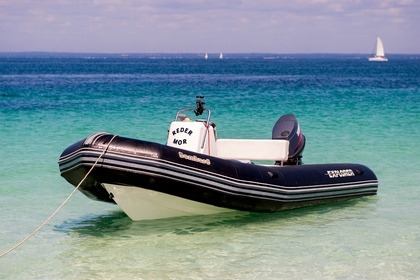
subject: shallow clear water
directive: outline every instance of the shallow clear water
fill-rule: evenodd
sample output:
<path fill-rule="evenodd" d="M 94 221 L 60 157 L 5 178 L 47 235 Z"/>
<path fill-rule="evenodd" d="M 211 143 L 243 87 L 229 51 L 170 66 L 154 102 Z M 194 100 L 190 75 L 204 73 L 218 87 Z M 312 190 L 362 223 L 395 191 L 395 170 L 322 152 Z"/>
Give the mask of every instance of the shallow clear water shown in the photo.
<path fill-rule="evenodd" d="M 136 56 L 95 56 L 87 57 L 0 57 L 0 174 L 1 235 L 0 253 L 5 251 L 27 236 L 55 210 L 74 188 L 59 176 L 57 161 L 62 151 L 71 144 L 95 132 L 102 131 L 164 143 L 169 125 L 179 107 L 193 106 L 196 94 L 203 94 L 221 138 L 270 138 L 272 126 L 281 114 L 295 113 L 308 140 L 303 157 L 305 163 L 353 162 L 365 164 L 377 173 L 380 183 L 378 195 L 340 203 L 270 214 L 233 213 L 142 222 L 133 222 L 116 206 L 94 201 L 76 193 L 54 219 L 35 236 L 15 251 L 0 259 L 0 279 L 214 279 L 416 279 L 420 273 L 420 203 L 420 148 L 420 57 L 396 56 L 387 63 L 368 63 L 367 59 L 354 56 L 299 56 L 267 60 L 259 56 L 245 57 L 239 55 L 221 60 L 202 60 L 191 57 L 158 59 Z"/>

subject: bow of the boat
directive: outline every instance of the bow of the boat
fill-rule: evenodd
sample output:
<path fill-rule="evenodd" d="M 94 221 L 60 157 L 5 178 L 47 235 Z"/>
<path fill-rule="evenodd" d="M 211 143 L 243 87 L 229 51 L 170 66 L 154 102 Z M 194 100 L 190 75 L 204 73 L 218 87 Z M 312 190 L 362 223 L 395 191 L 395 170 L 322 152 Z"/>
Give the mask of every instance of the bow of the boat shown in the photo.
<path fill-rule="evenodd" d="M 94 172 L 89 174 L 89 170 L 94 171 L 95 167 L 95 163 L 99 164 L 98 158 L 101 156 L 106 146 L 106 141 L 110 141 L 114 135 L 103 133 L 96 133 L 71 145 L 64 150 L 60 156 L 58 163 L 60 174 L 63 178 L 75 187 L 78 187 L 79 190 L 88 197 L 92 199 L 107 202 L 115 203 L 109 196 L 109 195 L 99 182 L 95 179 Z M 93 146 L 92 144 L 99 140 L 102 136 L 102 145 Z"/>

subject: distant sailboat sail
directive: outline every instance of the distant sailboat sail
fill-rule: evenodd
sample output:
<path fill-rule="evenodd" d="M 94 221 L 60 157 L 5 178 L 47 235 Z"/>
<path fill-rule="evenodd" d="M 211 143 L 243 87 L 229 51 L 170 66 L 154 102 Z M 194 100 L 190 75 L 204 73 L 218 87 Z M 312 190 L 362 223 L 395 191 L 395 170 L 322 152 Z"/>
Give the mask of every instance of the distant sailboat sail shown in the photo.
<path fill-rule="evenodd" d="M 207 61 L 208 57 L 208 53 L 205 53 L 204 57 Z"/>
<path fill-rule="evenodd" d="M 223 59 L 223 53 L 221 52 L 219 56 L 219 59 Z"/>
<path fill-rule="evenodd" d="M 385 56 L 383 44 L 381 39 L 379 38 L 381 37 L 377 37 L 374 52 L 372 57 L 369 57 L 369 61 L 388 61 L 388 60 Z"/>

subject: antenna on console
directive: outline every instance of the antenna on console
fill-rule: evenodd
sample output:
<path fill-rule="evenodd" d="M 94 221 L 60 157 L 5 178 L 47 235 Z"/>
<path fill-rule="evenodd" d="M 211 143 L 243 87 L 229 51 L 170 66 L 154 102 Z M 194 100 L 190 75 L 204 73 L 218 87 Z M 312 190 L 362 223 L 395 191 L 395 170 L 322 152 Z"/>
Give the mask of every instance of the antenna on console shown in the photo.
<path fill-rule="evenodd" d="M 196 110 L 195 108 L 194 112 L 196 116 L 202 115 L 204 110 L 204 104 L 206 103 L 201 100 L 205 97 L 201 95 L 197 95 L 199 96 L 196 96 Z"/>

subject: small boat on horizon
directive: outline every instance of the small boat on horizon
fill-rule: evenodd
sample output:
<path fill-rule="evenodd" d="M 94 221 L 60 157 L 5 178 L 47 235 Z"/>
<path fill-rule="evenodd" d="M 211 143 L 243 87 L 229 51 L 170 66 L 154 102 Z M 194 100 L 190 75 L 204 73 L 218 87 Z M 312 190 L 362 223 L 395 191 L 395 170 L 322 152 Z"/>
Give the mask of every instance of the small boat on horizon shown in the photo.
<path fill-rule="evenodd" d="M 385 62 L 389 60 L 385 57 L 385 55 L 384 49 L 382 41 L 380 37 L 377 37 L 376 39 L 376 43 L 374 49 L 372 57 L 369 57 L 369 61 L 380 62 Z"/>
<path fill-rule="evenodd" d="M 58 162 L 61 176 L 90 199 L 117 204 L 132 220 L 146 220 L 185 216 L 214 214 L 231 211 L 264 212 L 273 212 L 352 199 L 377 194 L 378 180 L 373 171 L 364 165 L 351 163 L 303 164 L 302 157 L 306 139 L 295 116 L 291 114 L 281 116 L 274 125 L 271 139 L 218 139 L 216 131 L 216 124 L 211 121 L 211 111 L 204 107 L 203 96 L 197 96 L 196 107 L 189 107 L 178 110 L 174 119 L 169 126 L 167 143 L 163 144 L 104 133 L 95 133 L 67 147 L 62 153 Z M 205 119 L 198 118 L 204 114 L 208 114 Z"/>

